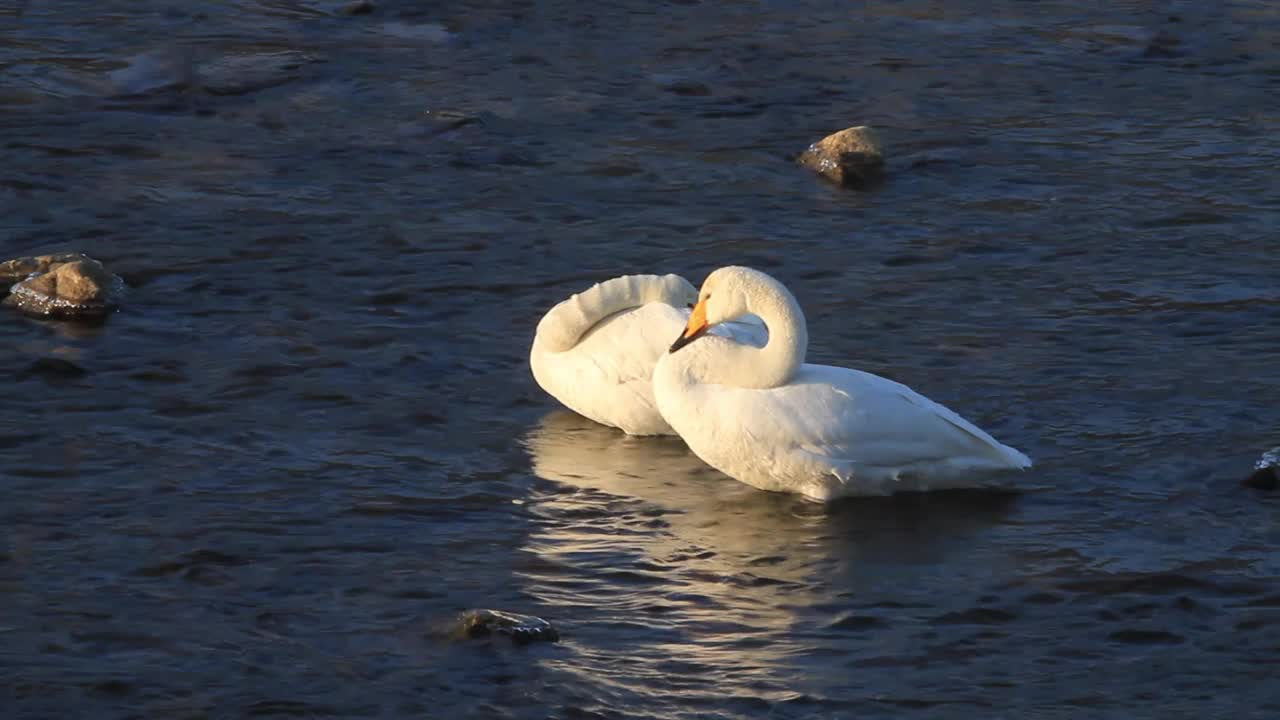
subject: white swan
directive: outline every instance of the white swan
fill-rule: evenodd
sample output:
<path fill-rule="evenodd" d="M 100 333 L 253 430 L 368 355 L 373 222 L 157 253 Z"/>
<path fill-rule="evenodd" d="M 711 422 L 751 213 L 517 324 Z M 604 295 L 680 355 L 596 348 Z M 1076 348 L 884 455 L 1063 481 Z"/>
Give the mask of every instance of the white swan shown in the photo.
<path fill-rule="evenodd" d="M 653 395 L 652 372 L 673 338 L 685 325 L 690 313 L 687 307 L 697 299 L 697 290 L 680 275 L 625 275 L 600 283 L 557 304 L 539 322 L 530 354 L 530 365 L 537 384 L 567 407 L 590 419 L 635 435 L 654 435 L 675 433 L 657 410 Z M 739 341 L 760 346 L 766 342 L 767 332 L 757 317 L 752 322 L 734 323 L 724 329 Z"/>
<path fill-rule="evenodd" d="M 764 273 L 744 267 L 726 267 L 709 274 L 685 329 L 659 362 L 654 374 L 654 391 L 660 413 L 700 458 L 723 473 L 763 490 L 797 492 L 813 500 L 826 501 L 839 497 L 974 486 L 977 476 L 990 471 L 1029 468 L 1032 462 L 1022 453 L 1002 444 L 955 413 L 896 382 L 853 369 L 803 363 L 808 340 L 805 318 L 796 300 L 782 284 Z M 770 338 L 764 347 L 748 347 L 724 338 L 704 336 L 708 328 L 750 312 L 765 321 Z"/>

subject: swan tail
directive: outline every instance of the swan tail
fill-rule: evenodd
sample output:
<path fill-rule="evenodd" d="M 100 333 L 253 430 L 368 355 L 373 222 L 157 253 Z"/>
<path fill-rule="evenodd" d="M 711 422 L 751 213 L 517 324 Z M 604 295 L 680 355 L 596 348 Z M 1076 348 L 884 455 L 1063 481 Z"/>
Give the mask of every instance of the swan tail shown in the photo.
<path fill-rule="evenodd" d="M 1010 468 L 1015 469 L 1026 469 L 1032 467 L 1032 461 L 1027 455 L 1016 449 L 1006 445 L 1001 444 L 1000 446 L 1002 453 Z"/>
<path fill-rule="evenodd" d="M 981 448 L 981 453 L 988 461 L 991 469 L 1026 469 L 1032 466 L 1032 460 L 1020 451 L 1001 443 L 988 433 L 941 404 L 924 397 L 904 386 L 899 385 L 899 393 L 903 398 L 919 407 L 931 410 L 934 416 L 968 438 L 972 448 Z"/>
<path fill-rule="evenodd" d="M 983 449 L 982 453 L 990 464 L 990 469 L 996 470 L 1011 469 L 1016 469 L 1020 470 L 1032 467 L 1032 462 L 1030 458 L 1019 450 L 999 442 L 991 435 L 961 418 L 953 413 L 949 413 L 951 417 L 944 415 L 940 416 L 954 427 L 969 435 L 976 446 Z"/>
<path fill-rule="evenodd" d="M 679 274 L 660 275 L 629 275 L 617 277 L 594 285 L 590 288 L 574 295 L 554 306 L 538 323 L 534 345 L 540 344 L 549 352 L 563 352 L 575 346 L 586 332 L 603 320 L 614 314 L 652 302 L 663 302 L 679 307 L 696 300 L 697 290 Z"/>

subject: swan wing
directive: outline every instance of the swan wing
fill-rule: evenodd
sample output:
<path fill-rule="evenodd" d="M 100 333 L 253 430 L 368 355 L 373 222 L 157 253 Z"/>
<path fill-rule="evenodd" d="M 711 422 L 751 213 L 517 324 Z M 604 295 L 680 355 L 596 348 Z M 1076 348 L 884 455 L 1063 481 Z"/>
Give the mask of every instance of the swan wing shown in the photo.
<path fill-rule="evenodd" d="M 711 328 L 710 332 L 730 339 L 737 343 L 757 347 L 763 347 L 767 344 L 769 335 L 765 323 L 757 316 L 748 314 L 734 321 L 717 324 Z M 686 322 L 688 314 L 686 310 L 685 316 Z"/>
<path fill-rule="evenodd" d="M 656 362 L 683 329 L 689 312 L 661 302 L 653 302 L 637 308 L 613 315 L 591 329 L 583 338 L 575 350 L 581 353 L 582 359 L 603 379 L 615 384 L 638 382 L 650 383 Z"/>
<path fill-rule="evenodd" d="M 735 423 L 757 457 L 768 458 L 773 476 L 826 475 L 844 485 L 854 478 L 894 482 L 904 476 L 953 470 L 1015 468 L 1031 465 L 1025 455 L 1004 445 L 951 410 L 894 381 L 857 370 L 804 364 L 788 385 L 762 390 L 728 389 L 727 405 L 717 409 L 718 421 Z"/>
<path fill-rule="evenodd" d="M 658 358 L 685 324 L 679 309 L 697 297 L 696 289 L 679 275 L 630 275 L 612 278 L 573 295 L 549 309 L 538 324 L 530 354 L 530 365 L 536 382 L 551 395 L 571 409 L 595 421 L 623 429 L 630 434 L 667 434 L 673 431 L 656 410 L 650 379 Z"/>
<path fill-rule="evenodd" d="M 672 431 L 657 409 L 652 389 L 652 374 L 657 361 L 686 323 L 686 312 L 661 302 L 652 302 L 640 307 L 620 312 L 606 318 L 589 329 L 571 350 L 554 353 L 539 352 L 536 346 L 531 359 L 535 377 L 540 385 L 567 407 L 593 420 L 637 435 L 668 434 Z"/>

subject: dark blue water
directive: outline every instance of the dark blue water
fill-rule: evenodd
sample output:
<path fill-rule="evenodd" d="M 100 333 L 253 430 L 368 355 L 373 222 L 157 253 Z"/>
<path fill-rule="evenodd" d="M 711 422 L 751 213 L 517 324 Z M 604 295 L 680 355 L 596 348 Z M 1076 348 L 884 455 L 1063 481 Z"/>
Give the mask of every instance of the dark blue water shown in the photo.
<path fill-rule="evenodd" d="M 29 0 L 0 7 L 0 257 L 73 249 L 102 259 L 131 285 L 125 307 L 100 328 L 0 317 L 0 703 L 4 717 L 868 718 L 1271 718 L 1280 713 L 1280 528 L 1277 499 L 1238 486 L 1256 454 L 1279 443 L 1280 197 L 1280 11 L 1270 2 L 871 2 L 380 3 L 371 15 L 341 16 L 334 1 L 96 2 Z M 945 495 L 854 501 L 826 508 L 753 490 L 705 468 L 676 440 L 632 440 L 564 413 L 533 384 L 525 359 L 537 319 L 558 298 L 622 272 L 679 272 L 696 281 L 723 264 L 754 264 L 789 284 L 809 315 L 812 360 L 885 373 L 948 405 L 1038 461 L 1021 496 Z M 868 194 L 832 188 L 789 160 L 814 139 L 857 123 L 881 128 L 890 158 L 888 182 Z M 442 638 L 452 616 L 473 606 L 536 614 L 558 623 L 562 642 L 522 647 Z M 43 357 L 75 362 L 84 375 L 53 373 Z"/>

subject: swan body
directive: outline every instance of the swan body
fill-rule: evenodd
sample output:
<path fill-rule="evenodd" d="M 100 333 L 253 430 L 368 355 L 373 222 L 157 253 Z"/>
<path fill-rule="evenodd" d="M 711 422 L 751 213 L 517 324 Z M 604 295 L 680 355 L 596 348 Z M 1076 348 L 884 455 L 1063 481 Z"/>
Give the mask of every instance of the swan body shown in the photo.
<path fill-rule="evenodd" d="M 804 363 L 808 335 L 803 313 L 791 293 L 774 278 L 750 268 L 730 267 L 717 270 L 706 279 L 686 328 L 654 370 L 654 391 L 659 411 L 698 457 L 727 475 L 760 489 L 798 493 L 821 502 L 852 495 L 875 495 L 982 485 L 976 480 L 992 472 L 1030 467 L 1030 460 L 945 407 L 896 382 L 859 370 Z M 751 347 L 705 333 L 709 327 L 749 312 L 762 318 L 770 337 L 764 347 Z"/>
<path fill-rule="evenodd" d="M 540 320 L 530 354 L 530 365 L 537 384 L 570 409 L 598 423 L 615 427 L 634 435 L 659 435 L 675 433 L 658 411 L 653 395 L 652 374 L 659 357 L 664 354 L 671 340 L 686 325 L 690 312 L 686 307 L 698 298 L 696 289 L 680 275 L 626 275 L 600 283 L 557 304 Z M 723 331 L 745 343 L 763 345 L 768 334 L 763 324 L 757 320 L 727 325 Z"/>

